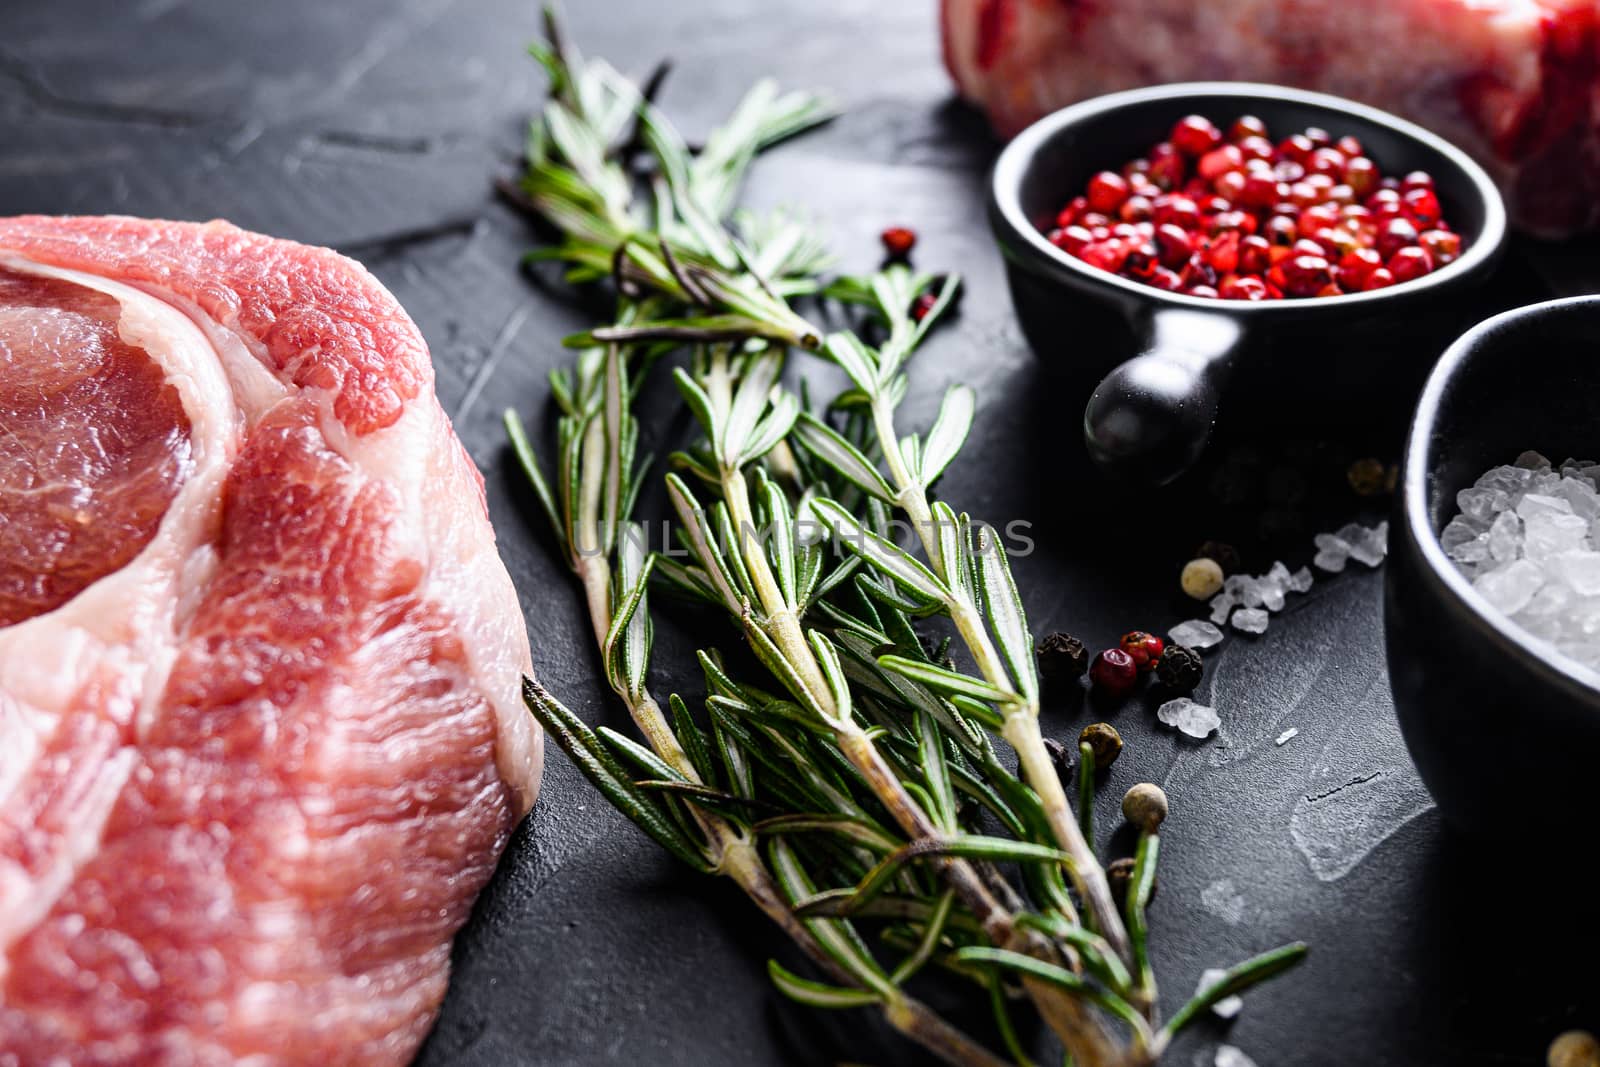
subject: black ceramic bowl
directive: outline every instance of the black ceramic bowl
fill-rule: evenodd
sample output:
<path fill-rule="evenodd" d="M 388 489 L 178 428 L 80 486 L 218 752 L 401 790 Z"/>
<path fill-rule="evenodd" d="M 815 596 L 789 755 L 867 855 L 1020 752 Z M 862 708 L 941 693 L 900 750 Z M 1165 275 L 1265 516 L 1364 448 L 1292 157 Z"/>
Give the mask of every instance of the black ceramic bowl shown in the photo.
<path fill-rule="evenodd" d="M 1381 111 L 1328 95 L 1252 83 L 1190 83 L 1106 95 L 1056 112 L 1025 130 L 1001 153 L 991 178 L 990 221 L 1005 257 L 1013 300 L 1027 339 L 1041 357 L 1073 361 L 1104 377 L 1088 399 L 1083 430 L 1095 461 L 1120 479 L 1162 483 L 1180 476 L 1200 456 L 1222 407 L 1224 417 L 1291 415 L 1296 424 L 1377 418 L 1387 407 L 1399 427 L 1431 362 L 1463 325 L 1472 309 L 1471 292 L 1489 275 L 1502 249 L 1506 226 L 1504 206 L 1491 179 L 1461 151 L 1421 128 Z M 1318 125 L 1337 137 L 1353 133 L 1387 175 L 1423 170 L 1433 175 L 1446 218 L 1466 241 L 1461 259 L 1427 276 L 1383 290 L 1326 298 L 1249 302 L 1200 298 L 1164 292 L 1091 267 L 1051 245 L 1044 235 L 1059 208 L 1099 170 L 1117 169 L 1165 137 L 1176 120 L 1195 112 L 1225 128 L 1242 113 L 1260 116 L 1278 138 Z"/>
<path fill-rule="evenodd" d="M 1406 446 L 1386 568 L 1385 627 L 1390 678 L 1399 722 L 1414 762 L 1449 822 L 1470 832 L 1527 834 L 1530 823 L 1562 831 L 1593 813 L 1600 770 L 1600 675 L 1550 650 L 1490 606 L 1446 557 L 1437 536 L 1456 513 L 1455 494 L 1493 466 L 1510 463 L 1525 449 L 1541 451 L 1555 461 L 1600 453 L 1600 297 L 1582 297 L 1532 305 L 1496 316 L 1471 329 L 1447 350 L 1424 387 Z M 1514 799 L 1537 796 L 1543 816 Z"/>

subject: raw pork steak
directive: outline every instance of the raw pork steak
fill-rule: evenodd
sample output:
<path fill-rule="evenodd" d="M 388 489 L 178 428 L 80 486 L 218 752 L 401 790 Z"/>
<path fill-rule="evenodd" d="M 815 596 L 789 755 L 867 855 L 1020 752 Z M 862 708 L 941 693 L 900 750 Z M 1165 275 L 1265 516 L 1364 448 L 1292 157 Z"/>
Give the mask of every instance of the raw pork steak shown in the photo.
<path fill-rule="evenodd" d="M 480 479 L 434 397 L 427 347 L 396 301 L 358 265 L 331 252 L 250 234 L 233 227 L 112 218 L 0 218 L 0 1065 L 405 1063 L 425 1035 L 446 987 L 450 942 L 538 785 L 541 739 L 516 699 L 530 655 L 518 602 L 494 548 Z"/>
<path fill-rule="evenodd" d="M 946 63 L 964 96 L 984 107 L 999 132 L 1008 137 L 1049 111 L 1100 93 L 1151 84 L 1193 80 L 1249 80 L 1300 86 L 1350 97 L 1399 113 L 1456 142 L 1499 176 L 1515 216 L 1528 228 L 1551 234 L 1568 233 L 1600 223 L 1600 3 L 1595 0 L 990 0 L 941 0 Z"/>

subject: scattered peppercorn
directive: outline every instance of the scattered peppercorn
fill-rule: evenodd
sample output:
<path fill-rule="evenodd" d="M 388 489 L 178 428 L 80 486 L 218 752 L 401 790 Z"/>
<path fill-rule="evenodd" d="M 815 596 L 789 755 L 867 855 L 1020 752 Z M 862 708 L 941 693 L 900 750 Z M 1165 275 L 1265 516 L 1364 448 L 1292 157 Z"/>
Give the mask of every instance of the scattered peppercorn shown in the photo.
<path fill-rule="evenodd" d="M 1111 697 L 1121 697 L 1131 692 L 1138 680 L 1139 670 L 1132 657 L 1120 648 L 1112 648 L 1099 652 L 1089 669 L 1090 680 L 1095 687 Z"/>
<path fill-rule="evenodd" d="M 1191 693 L 1197 688 L 1203 676 L 1203 662 L 1198 652 L 1186 646 L 1172 644 L 1165 649 L 1156 667 L 1157 678 L 1163 686 L 1177 693 Z"/>
<path fill-rule="evenodd" d="M 1387 471 L 1384 464 L 1376 458 L 1365 458 L 1353 462 L 1347 469 L 1346 476 L 1349 486 L 1359 495 L 1365 497 L 1375 496 L 1385 491 Z"/>
<path fill-rule="evenodd" d="M 1153 670 L 1164 649 L 1164 643 L 1161 638 L 1140 629 L 1126 634 L 1121 638 L 1120 646 L 1132 659 L 1140 673 L 1146 673 Z"/>
<path fill-rule="evenodd" d="M 1047 635 L 1037 647 L 1036 654 L 1041 674 L 1048 684 L 1060 684 L 1075 681 L 1083 676 L 1089 665 L 1088 651 L 1081 641 L 1065 633 L 1054 632 Z"/>
<path fill-rule="evenodd" d="M 938 301 L 937 296 L 932 292 L 925 292 L 915 298 L 909 311 L 913 321 L 920 322 L 930 314 Z"/>
<path fill-rule="evenodd" d="M 1156 833 L 1169 812 L 1169 803 L 1166 795 L 1160 787 L 1150 783 L 1140 783 L 1129 789 L 1122 802 L 1122 810 L 1126 819 L 1146 833 Z"/>
<path fill-rule="evenodd" d="M 916 232 L 910 228 L 897 226 L 884 229 L 879 237 L 890 261 L 902 262 L 907 260 L 917 240 Z"/>
<path fill-rule="evenodd" d="M 1593 1034 L 1579 1030 L 1571 1030 L 1558 1035 L 1549 1046 L 1547 1053 L 1547 1067 L 1600 1067 L 1600 1043 Z"/>
<path fill-rule="evenodd" d="M 1239 572 L 1241 565 L 1240 557 L 1236 549 L 1227 543 L 1208 540 L 1200 545 L 1194 554 L 1196 557 L 1210 559 L 1217 563 L 1226 577 Z"/>
<path fill-rule="evenodd" d="M 1117 760 L 1124 743 L 1116 729 L 1109 724 L 1101 722 L 1087 725 L 1080 734 L 1079 744 L 1088 743 L 1093 751 L 1096 771 L 1104 770 Z"/>
<path fill-rule="evenodd" d="M 1070 771 L 1072 766 L 1069 749 L 1065 744 L 1052 738 L 1045 737 L 1043 742 L 1052 762 L 1063 777 Z"/>
<path fill-rule="evenodd" d="M 1189 561 L 1184 567 L 1180 578 L 1180 582 L 1183 592 L 1190 597 L 1197 600 L 1208 600 L 1221 590 L 1224 582 L 1224 574 L 1222 568 L 1215 560 L 1207 558 L 1197 558 Z"/>
<path fill-rule="evenodd" d="M 1125 907 L 1128 887 L 1130 883 L 1135 865 L 1133 858 L 1124 857 L 1113 861 L 1106 867 L 1106 874 L 1111 891 L 1119 907 Z"/>

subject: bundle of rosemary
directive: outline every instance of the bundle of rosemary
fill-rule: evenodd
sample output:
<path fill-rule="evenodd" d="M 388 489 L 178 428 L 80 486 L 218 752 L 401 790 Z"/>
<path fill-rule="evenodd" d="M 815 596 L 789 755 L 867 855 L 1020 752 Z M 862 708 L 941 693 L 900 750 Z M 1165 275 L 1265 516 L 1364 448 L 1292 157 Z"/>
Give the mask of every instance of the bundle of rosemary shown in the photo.
<path fill-rule="evenodd" d="M 988 999 L 1011 1057 L 1027 1064 L 1011 1012 L 1030 1002 L 1079 1067 L 1154 1063 L 1177 1032 L 1214 1004 L 1301 960 L 1306 948 L 1292 944 L 1242 963 L 1162 1022 L 1146 947 L 1146 922 L 1167 799 L 1152 785 L 1130 790 L 1123 809 L 1141 834 L 1120 907 L 1093 846 L 1095 750 L 1081 744 L 1075 815 L 1039 729 L 1040 688 L 1027 616 L 997 535 L 930 492 L 966 439 L 976 407 L 970 388 L 953 386 L 927 433 L 902 433 L 895 423 L 911 357 L 951 304 L 960 282 L 898 265 L 824 282 L 828 256 L 810 227 L 781 215 L 757 218 L 734 209 L 739 184 L 756 153 L 829 117 L 824 101 L 759 83 L 699 149 L 691 149 L 651 100 L 659 75 L 643 90 L 602 61 L 580 57 L 547 12 L 547 39 L 531 49 L 550 75 L 550 99 L 530 128 L 525 173 L 511 193 L 561 234 L 531 258 L 562 262 L 570 282 L 609 284 L 617 301 L 614 322 L 569 339 L 577 360 L 550 377 L 559 417 L 553 477 L 547 480 L 515 412 L 505 415 L 512 443 L 584 591 L 606 680 L 640 729 L 645 744 L 607 728 L 592 729 L 531 678 L 524 683 L 527 706 L 605 797 L 669 852 L 698 870 L 731 878 L 815 965 L 810 976 L 768 965 L 780 992 L 816 1008 L 877 1007 L 892 1026 L 950 1064 L 1005 1062 L 910 994 L 907 980 L 931 967 Z M 653 552 L 631 513 L 649 462 L 638 457 L 635 405 L 642 376 L 664 355 L 688 356 L 671 374 L 700 431 L 665 476 L 680 548 Z M 649 691 L 653 586 L 715 607 L 751 655 L 707 647 L 697 657 L 706 688 L 695 707 L 675 693 L 663 708 Z M 841 368 L 851 385 L 824 403 L 781 383 L 786 358 L 796 350 Z M 828 333 L 794 308 L 798 301 L 855 325 Z M 921 553 L 901 547 L 890 534 L 892 519 L 914 528 Z M 1018 754 L 1020 777 L 999 754 L 996 735 Z"/>

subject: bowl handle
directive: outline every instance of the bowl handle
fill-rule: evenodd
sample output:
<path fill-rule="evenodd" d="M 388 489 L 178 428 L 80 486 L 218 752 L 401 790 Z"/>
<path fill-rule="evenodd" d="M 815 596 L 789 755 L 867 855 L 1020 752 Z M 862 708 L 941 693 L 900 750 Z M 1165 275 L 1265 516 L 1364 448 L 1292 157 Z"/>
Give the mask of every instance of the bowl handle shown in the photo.
<path fill-rule="evenodd" d="M 1227 315 L 1167 307 L 1156 311 L 1149 319 L 1143 353 L 1113 369 L 1094 390 L 1084 414 L 1084 436 L 1089 453 L 1098 466 L 1117 479 L 1148 484 L 1167 484 L 1188 470 L 1203 452 L 1216 418 L 1219 399 L 1243 333 L 1241 323 Z"/>

